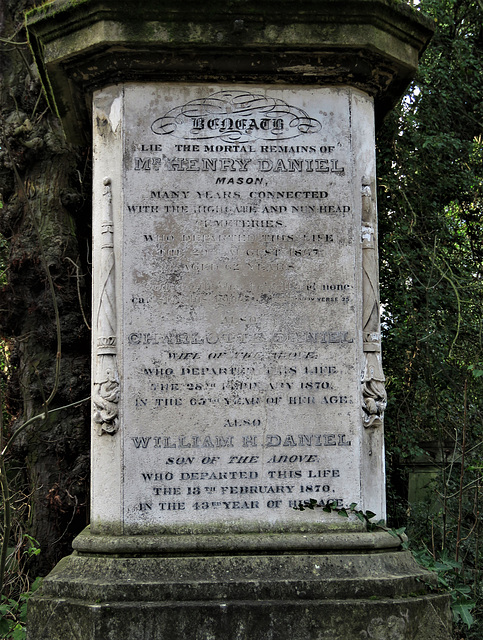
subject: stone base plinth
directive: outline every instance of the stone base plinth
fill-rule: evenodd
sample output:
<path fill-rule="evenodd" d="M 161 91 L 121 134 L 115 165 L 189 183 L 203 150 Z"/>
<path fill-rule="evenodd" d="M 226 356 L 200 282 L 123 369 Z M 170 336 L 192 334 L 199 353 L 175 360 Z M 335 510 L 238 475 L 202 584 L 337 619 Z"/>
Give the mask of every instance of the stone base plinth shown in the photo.
<path fill-rule="evenodd" d="M 41 592 L 30 600 L 27 640 L 355 640 L 451 640 L 451 617 L 448 596 L 434 592 L 434 577 L 416 565 L 410 553 L 392 548 L 384 535 L 366 534 L 369 542 L 364 549 L 364 534 L 338 534 L 321 535 L 321 550 L 271 552 L 230 555 L 217 554 L 205 555 L 120 554 L 75 552 L 72 556 L 63 559 L 45 580 Z M 328 549 L 330 536 L 334 537 L 334 552 Z M 351 535 L 354 539 L 356 550 L 350 548 Z"/>

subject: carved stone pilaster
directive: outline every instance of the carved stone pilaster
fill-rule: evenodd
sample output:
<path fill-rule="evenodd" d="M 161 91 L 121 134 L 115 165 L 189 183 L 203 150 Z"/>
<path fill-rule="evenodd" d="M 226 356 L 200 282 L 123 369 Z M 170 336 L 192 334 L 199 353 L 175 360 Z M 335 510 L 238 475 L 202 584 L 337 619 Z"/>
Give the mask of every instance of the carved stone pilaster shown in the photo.
<path fill-rule="evenodd" d="M 376 208 L 373 190 L 368 181 L 364 180 L 362 186 L 361 194 L 362 204 L 362 228 L 361 233 L 363 277 L 363 337 L 364 367 L 361 378 L 362 384 L 362 395 L 363 423 L 365 427 L 378 427 L 383 425 L 383 416 L 387 401 L 387 396 L 385 388 L 385 377 L 382 369 L 380 327 L 380 307 L 378 291 L 377 249 L 375 240 Z"/>
<path fill-rule="evenodd" d="M 103 180 L 104 216 L 101 224 L 100 273 L 100 291 L 95 319 L 97 330 L 96 361 L 93 396 L 93 421 L 100 436 L 104 433 L 115 434 L 119 427 L 119 404 L 120 388 L 117 364 L 117 323 L 115 285 L 115 275 L 114 238 L 111 183 L 110 177 Z"/>

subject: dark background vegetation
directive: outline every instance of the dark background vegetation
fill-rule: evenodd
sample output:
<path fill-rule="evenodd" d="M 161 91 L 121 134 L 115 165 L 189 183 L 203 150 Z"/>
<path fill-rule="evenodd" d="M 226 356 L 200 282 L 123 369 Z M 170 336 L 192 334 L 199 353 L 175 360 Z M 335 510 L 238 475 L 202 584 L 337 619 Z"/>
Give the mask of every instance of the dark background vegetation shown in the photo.
<path fill-rule="evenodd" d="M 483 453 L 483 138 L 483 7 L 482 0 L 422 0 L 419 7 L 436 20 L 436 32 L 421 62 L 419 72 L 398 109 L 391 113 L 378 137 L 378 187 L 381 299 L 383 306 L 384 357 L 388 396 L 386 427 L 389 525 L 407 526 L 412 548 L 419 551 L 420 559 L 437 568 L 453 590 L 455 612 L 461 631 L 456 637 L 483 638 L 481 569 L 482 555 L 481 524 Z M 434 465 L 433 482 L 418 503 L 407 502 L 408 477 L 415 459 L 422 458 Z"/>
<path fill-rule="evenodd" d="M 436 19 L 436 33 L 421 62 L 419 73 L 401 104 L 388 117 L 378 136 L 378 179 L 381 300 L 383 307 L 384 359 L 389 401 L 386 418 L 389 526 L 406 527 L 412 548 L 422 563 L 437 570 L 442 584 L 452 590 L 457 638 L 479 639 L 483 637 L 482 551 L 481 526 L 483 451 L 483 217 L 483 0 L 423 0 L 416 6 Z M 90 333 L 85 318 L 90 318 L 90 149 L 68 146 L 55 116 L 48 109 L 28 47 L 23 22 L 24 11 L 35 4 L 30 0 L 0 0 L 0 388 L 2 399 L 1 450 L 17 432 L 1 459 L 2 499 L 0 510 L 3 532 L 10 516 L 10 534 L 5 541 L 6 565 L 1 567 L 5 599 L 0 606 L 0 637 L 23 638 L 24 602 L 35 577 L 47 573 L 70 549 L 71 540 L 88 524 L 89 458 L 88 402 L 90 374 Z M 418 458 L 433 466 L 432 483 L 413 503 L 408 503 L 408 480 Z M 36 419 L 24 429 L 25 422 L 48 411 L 47 419 Z"/>
<path fill-rule="evenodd" d="M 66 144 L 59 122 L 47 107 L 27 43 L 23 20 L 24 11 L 35 3 L 27 0 L 0 0 L 0 178 L 1 290 L 0 294 L 1 380 L 4 444 L 16 429 L 33 416 L 90 396 L 90 335 L 82 315 L 78 292 L 88 316 L 90 186 L 89 169 L 90 149 L 74 149 Z M 22 559 L 22 533 L 26 532 L 40 542 L 42 552 L 31 559 L 32 575 L 46 573 L 61 557 L 69 552 L 73 536 L 86 525 L 89 481 L 89 447 L 88 402 L 70 409 L 50 414 L 48 420 L 38 420 L 18 436 L 10 448 L 7 469 L 12 497 L 12 525 L 11 548 L 20 545 L 16 553 Z"/>

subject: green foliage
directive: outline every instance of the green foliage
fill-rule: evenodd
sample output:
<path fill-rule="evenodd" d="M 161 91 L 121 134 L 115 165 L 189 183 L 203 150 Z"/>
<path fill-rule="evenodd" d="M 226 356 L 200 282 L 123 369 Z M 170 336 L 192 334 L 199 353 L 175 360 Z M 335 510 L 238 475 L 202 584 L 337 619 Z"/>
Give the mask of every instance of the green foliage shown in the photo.
<path fill-rule="evenodd" d="M 0 606 L 0 638 L 11 640 L 25 640 L 26 636 L 26 630 L 27 606 L 28 600 L 31 596 L 41 585 L 42 578 L 37 578 L 32 584 L 28 591 L 21 594 L 18 599 L 2 596 L 2 600 Z"/>
<path fill-rule="evenodd" d="M 17 576 L 17 580 L 10 580 L 7 594 L 1 596 L 0 607 L 0 638 L 11 640 L 24 640 L 26 636 L 26 630 L 27 604 L 30 597 L 40 587 L 42 579 L 37 577 L 30 585 L 25 579 L 24 562 L 41 552 L 37 541 L 29 535 L 24 535 L 24 540 L 20 550 L 13 549 L 7 559 L 7 573 Z"/>
<path fill-rule="evenodd" d="M 463 564 L 450 558 L 445 550 L 437 559 L 426 549 L 420 549 L 412 552 L 419 564 L 427 569 L 437 573 L 439 586 L 449 590 L 452 598 L 451 608 L 452 607 L 454 621 L 464 623 L 469 630 L 475 622 L 471 612 L 476 606 L 471 586 L 466 583 L 462 576 Z"/>
<path fill-rule="evenodd" d="M 458 638 L 481 638 L 483 599 L 479 576 L 482 563 L 480 514 L 482 509 L 483 425 L 483 87 L 483 4 L 476 0 L 421 0 L 418 7 L 436 20 L 436 33 L 420 64 L 419 73 L 398 109 L 389 117 L 378 139 L 379 217 L 385 372 L 387 377 L 388 407 L 385 418 L 386 430 L 389 511 L 394 527 L 406 526 L 416 547 L 426 549 L 434 568 L 452 590 L 455 619 L 458 624 Z M 411 461 L 425 450 L 437 451 L 434 463 L 440 474 L 432 489 L 432 506 L 407 504 L 407 477 Z"/>
<path fill-rule="evenodd" d="M 468 366 L 475 368 L 482 361 L 483 247 L 483 84 L 483 40 L 481 22 L 483 13 L 476 2 L 425 0 L 420 7 L 437 19 L 438 30 L 421 64 L 419 74 L 402 106 L 391 117 L 379 139 L 381 282 L 386 352 L 385 360 L 390 398 L 387 419 L 393 439 L 392 452 L 405 457 L 414 455 L 418 441 L 444 437 L 453 441 L 457 436 L 463 413 L 462 390 L 468 377 L 468 419 L 474 426 L 476 436 L 482 434 L 482 384 L 475 374 L 469 381 Z"/>
<path fill-rule="evenodd" d="M 294 507 L 294 510 L 303 511 L 307 509 L 314 510 L 317 508 L 321 508 L 324 513 L 335 513 L 341 517 L 346 518 L 353 516 L 366 525 L 367 529 L 370 530 L 377 528 L 384 528 L 382 520 L 375 523 L 371 520 L 377 515 L 373 512 L 369 511 L 364 511 L 357 509 L 357 503 L 351 503 L 349 507 L 338 507 L 336 501 L 329 500 L 323 505 L 313 498 L 307 501 L 300 501 L 298 505 Z"/>

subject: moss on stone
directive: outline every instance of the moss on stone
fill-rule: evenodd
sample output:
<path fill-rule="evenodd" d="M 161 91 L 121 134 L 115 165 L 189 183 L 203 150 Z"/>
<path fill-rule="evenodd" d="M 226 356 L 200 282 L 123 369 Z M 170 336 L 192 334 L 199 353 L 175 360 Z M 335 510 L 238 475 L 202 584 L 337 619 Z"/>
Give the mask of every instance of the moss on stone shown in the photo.
<path fill-rule="evenodd" d="M 324 553 L 268 555 L 158 557 L 72 556 L 62 561 L 43 585 L 41 592 L 30 600 L 28 640 L 77 640 L 82 637 L 91 640 L 164 640 L 168 637 L 172 640 L 263 640 L 352 640 L 359 637 L 399 640 L 451 640 L 451 618 L 448 595 L 428 593 L 415 595 L 425 572 L 416 565 L 407 551 L 371 555 Z"/>

